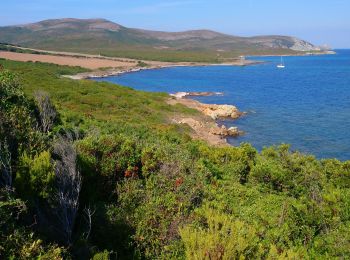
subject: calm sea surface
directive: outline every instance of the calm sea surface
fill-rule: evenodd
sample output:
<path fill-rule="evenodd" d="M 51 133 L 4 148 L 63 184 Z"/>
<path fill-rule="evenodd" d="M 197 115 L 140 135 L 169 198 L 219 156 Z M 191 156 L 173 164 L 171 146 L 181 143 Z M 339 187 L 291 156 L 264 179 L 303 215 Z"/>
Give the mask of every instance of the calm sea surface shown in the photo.
<path fill-rule="evenodd" d="M 195 99 L 205 103 L 230 104 L 236 105 L 241 111 L 249 112 L 246 116 L 236 121 L 227 121 L 219 122 L 229 126 L 235 125 L 247 133 L 243 137 L 229 139 L 230 143 L 236 145 L 242 142 L 250 142 L 258 149 L 275 144 L 288 143 L 292 145 L 292 149 L 314 154 L 319 158 L 337 158 L 343 160 L 350 160 L 350 50 L 338 50 L 336 55 L 297 57 L 288 57 L 284 58 L 286 69 L 277 69 L 276 65 L 280 62 L 280 57 L 252 57 L 252 59 L 265 60 L 266 64 L 244 67 L 224 66 L 167 68 L 158 70 L 151 70 L 100 79 L 142 90 L 172 93 L 182 91 L 204 91 L 223 92 L 225 96 L 200 97 Z"/>

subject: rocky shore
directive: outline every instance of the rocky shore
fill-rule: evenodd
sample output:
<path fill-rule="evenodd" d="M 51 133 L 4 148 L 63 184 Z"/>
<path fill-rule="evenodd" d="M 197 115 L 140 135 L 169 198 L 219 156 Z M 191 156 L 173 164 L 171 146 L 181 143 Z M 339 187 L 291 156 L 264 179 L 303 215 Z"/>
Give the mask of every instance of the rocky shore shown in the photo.
<path fill-rule="evenodd" d="M 189 98 L 191 97 L 221 95 L 224 94 L 220 92 L 179 92 L 174 94 L 170 94 L 171 98 L 167 102 L 172 105 L 181 104 L 201 112 L 201 116 L 185 117 L 182 115 L 175 115 L 170 121 L 177 124 L 186 124 L 193 130 L 192 137 L 198 139 L 204 140 L 213 145 L 223 146 L 228 145 L 226 137 L 235 137 L 245 134 L 236 127 L 227 128 L 225 125 L 219 126 L 215 120 L 222 119 L 237 119 L 246 113 L 240 112 L 234 105 L 205 104 Z M 126 73 L 138 72 L 144 70 L 184 66 L 217 66 L 221 65 L 232 66 L 243 66 L 261 63 L 261 62 L 245 60 L 243 63 L 241 61 L 236 63 L 214 64 L 192 63 L 163 64 L 154 63 L 141 67 L 115 68 L 88 72 L 75 75 L 71 75 L 63 76 L 74 80 L 89 79 L 120 75 Z"/>
<path fill-rule="evenodd" d="M 227 128 L 225 125 L 219 126 L 216 121 L 218 119 L 231 119 L 233 120 L 238 118 L 245 114 L 245 113 L 239 111 L 236 106 L 228 105 L 205 104 L 192 99 L 186 98 L 190 96 L 203 96 L 214 95 L 217 93 L 207 92 L 185 92 L 181 93 L 172 94 L 172 98 L 167 101 L 170 105 L 181 104 L 201 112 L 202 116 L 198 117 L 185 117 L 177 116 L 171 120 L 179 124 L 186 124 L 191 127 L 194 132 L 192 137 L 208 141 L 210 144 L 217 145 L 227 145 L 226 137 L 236 137 L 245 133 L 236 127 Z"/>
<path fill-rule="evenodd" d="M 198 110 L 199 110 L 204 114 L 210 117 L 215 120 L 219 119 L 223 119 L 227 118 L 232 119 L 236 119 L 242 116 L 245 113 L 240 112 L 235 106 L 230 105 L 226 105 L 208 104 L 199 103 Z"/>
<path fill-rule="evenodd" d="M 198 96 L 220 96 L 224 94 L 221 92 L 178 92 L 174 94 L 170 94 L 170 96 L 177 98 L 193 97 Z"/>
<path fill-rule="evenodd" d="M 242 116 L 244 113 L 239 111 L 235 106 L 231 105 L 205 104 L 200 102 L 186 97 L 202 96 L 223 95 L 223 92 L 179 92 L 174 94 L 169 94 L 180 103 L 184 104 L 188 107 L 193 108 L 199 111 L 215 120 L 228 118 L 232 119 L 236 119 Z"/>
<path fill-rule="evenodd" d="M 256 65 L 266 63 L 265 61 L 254 60 L 244 59 L 238 59 L 232 60 L 228 62 L 218 63 L 187 62 L 170 62 L 150 61 L 146 61 L 127 59 L 123 59 L 127 62 L 128 66 L 125 67 L 111 68 L 103 70 L 94 70 L 90 72 L 82 73 L 75 75 L 67 75 L 63 77 L 74 79 L 87 79 L 100 78 L 112 76 L 118 76 L 127 73 L 131 73 L 138 72 L 144 70 L 149 70 L 166 68 L 175 67 L 184 67 L 217 66 L 245 66 Z M 304 56 L 325 55 L 336 54 L 335 51 L 328 50 L 328 51 L 313 52 L 309 52 L 296 54 L 286 54 L 281 56 Z M 254 55 L 255 57 L 276 56 L 280 56 L 282 55 L 268 55 Z M 189 96 L 196 96 L 195 92 L 189 92 Z M 138 66 L 139 62 L 146 64 L 146 66 Z M 117 58 L 109 58 L 105 57 L 104 59 L 111 59 L 113 60 Z"/>

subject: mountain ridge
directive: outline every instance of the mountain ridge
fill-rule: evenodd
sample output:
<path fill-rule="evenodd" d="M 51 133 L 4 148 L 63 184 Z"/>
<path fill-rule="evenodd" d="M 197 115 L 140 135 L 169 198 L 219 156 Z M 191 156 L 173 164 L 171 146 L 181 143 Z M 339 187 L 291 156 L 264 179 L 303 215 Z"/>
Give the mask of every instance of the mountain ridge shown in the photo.
<path fill-rule="evenodd" d="M 167 52 L 180 52 L 205 53 L 213 57 L 218 56 L 226 56 L 224 57 L 261 53 L 263 54 L 320 51 L 320 48 L 304 40 L 294 37 L 279 35 L 266 35 L 247 37 L 236 36 L 205 29 L 174 32 L 156 31 L 144 29 L 130 28 L 124 26 L 102 18 L 87 19 L 67 18 L 55 19 L 44 20 L 39 22 L 19 25 L 0 27 L 0 41 L 32 48 L 39 48 L 49 50 L 72 51 L 85 51 L 89 53 L 105 53 L 111 56 L 117 56 L 125 53 L 131 55 L 134 53 L 148 53 L 153 56 L 162 55 Z"/>

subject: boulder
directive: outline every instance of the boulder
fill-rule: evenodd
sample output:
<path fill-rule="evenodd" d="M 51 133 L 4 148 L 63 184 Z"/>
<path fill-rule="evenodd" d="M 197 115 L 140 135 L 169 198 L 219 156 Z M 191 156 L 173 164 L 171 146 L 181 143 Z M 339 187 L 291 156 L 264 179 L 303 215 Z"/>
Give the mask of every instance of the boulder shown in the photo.
<path fill-rule="evenodd" d="M 227 118 L 236 119 L 242 116 L 242 112 L 239 111 L 236 106 L 230 105 L 225 105 L 207 104 L 203 104 L 201 108 L 201 110 L 205 115 L 209 116 L 215 120 L 219 118 Z"/>
<path fill-rule="evenodd" d="M 228 128 L 224 125 L 220 127 L 214 127 L 210 129 L 210 133 L 215 135 L 219 135 L 223 137 L 231 136 L 235 137 L 240 135 L 244 133 L 237 128 L 238 127 L 232 127 Z"/>

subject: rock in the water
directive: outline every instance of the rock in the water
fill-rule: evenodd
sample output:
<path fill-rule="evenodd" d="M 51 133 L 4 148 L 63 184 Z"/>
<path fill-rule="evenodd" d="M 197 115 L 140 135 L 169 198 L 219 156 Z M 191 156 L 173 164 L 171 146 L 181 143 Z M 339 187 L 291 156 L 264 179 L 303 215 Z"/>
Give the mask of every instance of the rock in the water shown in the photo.
<path fill-rule="evenodd" d="M 239 127 L 231 127 L 226 131 L 228 131 L 228 135 L 231 136 L 238 136 L 242 134 L 241 130 L 240 132 L 238 128 Z"/>

